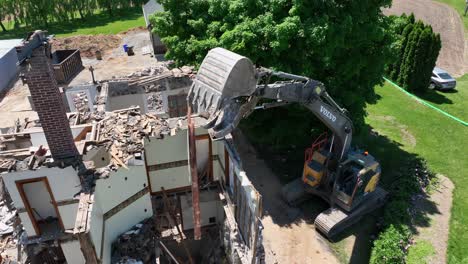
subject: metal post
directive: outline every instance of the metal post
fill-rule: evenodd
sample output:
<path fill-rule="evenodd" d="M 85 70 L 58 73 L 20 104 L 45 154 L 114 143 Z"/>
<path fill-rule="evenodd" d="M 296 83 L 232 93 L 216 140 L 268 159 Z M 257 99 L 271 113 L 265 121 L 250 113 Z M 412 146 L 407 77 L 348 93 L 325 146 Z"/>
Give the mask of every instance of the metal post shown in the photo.
<path fill-rule="evenodd" d="M 91 73 L 93 84 L 97 84 L 97 81 L 96 83 L 94 73 L 94 69 L 91 65 L 89 68 L 89 70 Z"/>

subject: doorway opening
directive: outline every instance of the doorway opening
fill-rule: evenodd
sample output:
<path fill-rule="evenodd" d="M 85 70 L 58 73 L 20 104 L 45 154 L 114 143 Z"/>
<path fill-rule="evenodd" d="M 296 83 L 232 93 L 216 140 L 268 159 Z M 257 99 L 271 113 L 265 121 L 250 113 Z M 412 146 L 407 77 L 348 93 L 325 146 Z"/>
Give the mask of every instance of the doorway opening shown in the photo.
<path fill-rule="evenodd" d="M 27 212 L 37 235 L 55 235 L 60 233 L 64 230 L 62 221 L 59 213 L 58 208 L 46 176 L 41 178 L 29 179 L 15 182 L 22 199 Z"/>

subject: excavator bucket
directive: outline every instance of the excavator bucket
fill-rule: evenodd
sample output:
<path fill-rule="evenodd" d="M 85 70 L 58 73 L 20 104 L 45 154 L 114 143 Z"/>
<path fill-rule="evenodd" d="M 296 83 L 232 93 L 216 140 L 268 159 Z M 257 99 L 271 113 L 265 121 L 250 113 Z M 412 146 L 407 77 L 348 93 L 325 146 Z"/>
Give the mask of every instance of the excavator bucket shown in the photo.
<path fill-rule="evenodd" d="M 209 51 L 203 62 L 193 83 L 187 98 L 189 105 L 192 109 L 192 113 L 205 117 L 208 119 L 204 127 L 208 129 L 213 139 L 221 138 L 230 133 L 235 125 L 239 122 L 241 117 L 244 103 L 240 102 L 244 98 L 250 97 L 255 91 L 257 82 L 255 69 L 252 62 L 247 58 L 222 48 L 216 48 Z"/>

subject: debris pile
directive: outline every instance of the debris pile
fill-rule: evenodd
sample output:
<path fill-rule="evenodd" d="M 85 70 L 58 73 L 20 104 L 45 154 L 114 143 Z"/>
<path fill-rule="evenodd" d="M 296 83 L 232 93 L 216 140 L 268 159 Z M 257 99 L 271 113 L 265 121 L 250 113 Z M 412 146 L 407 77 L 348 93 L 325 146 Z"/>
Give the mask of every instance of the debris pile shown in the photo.
<path fill-rule="evenodd" d="M 73 94 L 72 98 L 74 106 L 77 111 L 82 113 L 85 112 L 90 112 L 91 109 L 89 109 L 89 99 L 86 93 L 87 92 L 81 91 L 83 92 L 77 92 Z"/>
<path fill-rule="evenodd" d="M 147 97 L 147 105 L 149 112 L 160 113 L 160 112 L 164 112 L 163 103 L 163 97 L 161 93 L 162 92 L 157 92 L 153 93 L 150 93 Z"/>
<path fill-rule="evenodd" d="M 129 160 L 134 159 L 141 160 L 141 153 L 143 149 L 143 139 L 150 136 L 152 137 L 161 138 L 165 135 L 175 135 L 178 128 L 182 126 L 181 118 L 175 125 L 169 123 L 167 119 L 159 118 L 151 114 L 140 114 L 138 107 L 123 111 L 107 112 L 105 118 L 99 123 L 99 135 L 98 137 L 99 145 L 105 146 L 107 151 L 111 154 L 114 165 L 121 167 L 125 167 Z"/>
<path fill-rule="evenodd" d="M 156 237 L 153 226 L 154 221 L 150 218 L 135 226 L 130 230 L 121 235 L 112 245 L 113 250 L 112 263 L 121 264 L 137 264 L 150 263 L 151 260 L 155 258 L 157 247 L 158 246 Z"/>

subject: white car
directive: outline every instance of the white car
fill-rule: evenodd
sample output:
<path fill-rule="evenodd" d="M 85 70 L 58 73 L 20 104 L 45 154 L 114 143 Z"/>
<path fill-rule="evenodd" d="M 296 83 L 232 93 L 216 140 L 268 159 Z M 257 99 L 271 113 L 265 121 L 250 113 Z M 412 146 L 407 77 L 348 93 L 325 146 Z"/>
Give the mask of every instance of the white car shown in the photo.
<path fill-rule="evenodd" d="M 433 70 L 431 80 L 429 87 L 430 89 L 434 89 L 447 90 L 454 89 L 456 86 L 456 80 L 446 71 L 437 67 L 436 66 Z"/>

